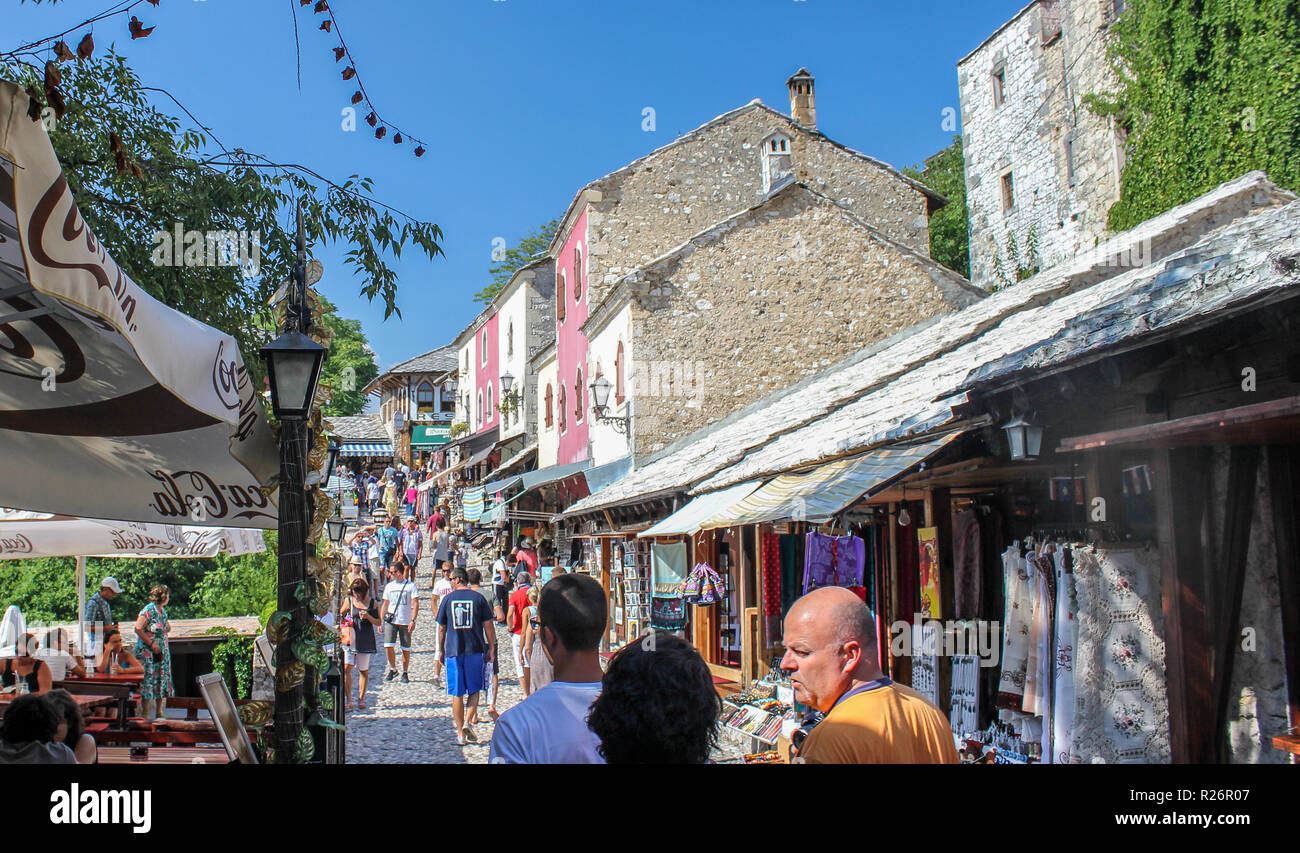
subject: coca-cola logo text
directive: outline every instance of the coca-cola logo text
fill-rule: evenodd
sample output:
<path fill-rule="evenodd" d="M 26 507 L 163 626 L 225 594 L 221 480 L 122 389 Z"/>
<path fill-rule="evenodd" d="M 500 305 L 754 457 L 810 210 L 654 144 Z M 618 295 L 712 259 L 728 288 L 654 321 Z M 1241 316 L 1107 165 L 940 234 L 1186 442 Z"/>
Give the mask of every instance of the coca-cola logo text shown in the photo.
<path fill-rule="evenodd" d="M 217 484 L 210 475 L 200 471 L 180 471 L 171 473 L 156 471 L 151 474 L 160 484 L 161 491 L 155 491 L 149 507 L 162 516 L 215 519 L 236 518 L 244 519 L 275 518 L 275 513 L 263 511 L 271 504 L 255 485 Z"/>
<path fill-rule="evenodd" d="M 0 554 L 29 554 L 33 552 L 33 546 L 31 541 L 24 535 L 18 534 L 18 535 L 7 537 L 0 537 Z"/>

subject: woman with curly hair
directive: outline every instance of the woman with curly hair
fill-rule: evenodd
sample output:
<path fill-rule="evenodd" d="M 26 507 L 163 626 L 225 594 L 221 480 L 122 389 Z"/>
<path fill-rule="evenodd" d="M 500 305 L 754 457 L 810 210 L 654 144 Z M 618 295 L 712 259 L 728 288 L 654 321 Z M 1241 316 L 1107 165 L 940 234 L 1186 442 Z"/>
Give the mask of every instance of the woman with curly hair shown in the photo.
<path fill-rule="evenodd" d="M 669 633 L 652 633 L 623 647 L 612 659 L 605 674 L 601 694 L 592 706 L 587 725 L 601 740 L 600 752 L 609 764 L 685 763 L 707 764 L 711 750 L 716 746 L 722 705 L 706 663 L 692 645 Z"/>

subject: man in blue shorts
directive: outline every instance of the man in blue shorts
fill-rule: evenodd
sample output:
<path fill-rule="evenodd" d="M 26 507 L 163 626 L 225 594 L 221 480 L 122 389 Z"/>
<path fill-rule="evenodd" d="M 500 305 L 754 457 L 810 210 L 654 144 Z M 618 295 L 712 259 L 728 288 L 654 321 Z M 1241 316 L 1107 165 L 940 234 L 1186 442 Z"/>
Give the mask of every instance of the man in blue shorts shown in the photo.
<path fill-rule="evenodd" d="M 468 588 L 468 575 L 466 569 L 458 568 L 451 572 L 452 592 L 441 597 L 436 618 L 439 628 L 439 660 L 445 662 L 447 678 L 447 693 L 452 699 L 453 719 L 459 744 L 463 746 L 468 741 L 478 742 L 473 729 L 465 724 L 466 698 L 471 712 L 476 709 L 483 686 L 484 661 L 493 662 L 493 643 L 487 641 L 494 629 L 491 610 L 485 598 L 479 593 Z"/>

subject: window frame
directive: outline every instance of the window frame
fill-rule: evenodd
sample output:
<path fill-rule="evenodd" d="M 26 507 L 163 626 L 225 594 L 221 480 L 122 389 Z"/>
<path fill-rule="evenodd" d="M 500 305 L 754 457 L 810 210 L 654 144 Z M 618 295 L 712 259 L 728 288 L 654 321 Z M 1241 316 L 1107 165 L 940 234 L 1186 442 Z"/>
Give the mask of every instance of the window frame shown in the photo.
<path fill-rule="evenodd" d="M 619 340 L 616 347 L 615 366 L 615 400 L 617 405 L 622 405 L 625 401 L 625 353 L 623 341 Z"/>
<path fill-rule="evenodd" d="M 557 278 L 557 322 L 562 325 L 565 323 L 567 313 L 566 306 L 568 294 L 567 293 L 567 274 L 565 270 L 561 269 L 558 273 Z"/>
<path fill-rule="evenodd" d="M 575 424 L 579 424 L 584 421 L 585 413 L 585 388 L 583 384 L 583 371 L 581 367 L 576 368 L 575 387 Z"/>
<path fill-rule="evenodd" d="M 487 385 L 487 422 L 491 423 L 494 418 L 499 414 L 499 404 L 495 396 L 493 383 L 490 380 Z"/>
<path fill-rule="evenodd" d="M 481 367 L 486 367 L 488 363 L 488 347 L 489 337 L 486 325 L 481 332 L 480 345 L 480 351 L 481 355 L 480 364 Z"/>
<path fill-rule="evenodd" d="M 567 431 L 567 411 L 566 413 L 567 401 L 564 383 L 560 380 L 557 397 L 559 424 L 559 432 L 564 435 Z"/>
<path fill-rule="evenodd" d="M 424 380 L 416 387 L 416 414 L 434 414 L 437 408 L 436 390 L 432 383 L 428 380 Z M 428 411 L 424 412 L 425 406 L 421 401 L 426 389 L 428 394 L 429 400 L 427 407 Z"/>
<path fill-rule="evenodd" d="M 1002 206 L 1002 212 L 1004 215 L 1015 211 L 1016 207 L 1015 194 L 1014 170 L 1008 170 L 1001 175 L 999 183 Z"/>
<path fill-rule="evenodd" d="M 1005 65 L 999 65 L 992 71 L 990 76 L 991 80 L 994 110 L 999 109 L 1006 103 L 1006 69 Z"/>
<path fill-rule="evenodd" d="M 573 267 L 575 280 L 573 284 L 574 301 L 575 305 L 581 302 L 585 290 L 582 284 L 582 274 L 584 261 L 582 244 L 580 242 L 575 245 L 574 254 L 574 262 Z"/>
<path fill-rule="evenodd" d="M 547 429 L 554 429 L 554 391 L 552 383 L 548 382 L 546 386 L 546 391 L 544 399 L 545 403 L 545 420 L 544 424 Z"/>

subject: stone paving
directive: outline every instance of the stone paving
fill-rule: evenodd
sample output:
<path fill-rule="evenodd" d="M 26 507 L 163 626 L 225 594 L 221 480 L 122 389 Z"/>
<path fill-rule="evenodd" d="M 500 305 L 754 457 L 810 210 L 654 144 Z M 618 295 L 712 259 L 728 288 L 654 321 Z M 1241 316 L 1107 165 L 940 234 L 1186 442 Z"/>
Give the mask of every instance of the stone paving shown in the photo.
<path fill-rule="evenodd" d="M 450 699 L 442 686 L 434 684 L 436 654 L 435 649 L 437 625 L 429 605 L 433 576 L 433 559 L 421 559 L 417 574 L 420 608 L 412 641 L 409 683 L 383 681 L 387 665 L 381 640 L 378 653 L 372 659 L 366 709 L 348 712 L 346 763 L 435 763 L 446 764 L 487 763 L 493 725 L 487 713 L 485 700 L 480 702 L 479 722 L 473 729 L 479 742 L 459 747 L 453 725 Z M 496 708 L 501 714 L 524 698 L 515 667 L 507 661 L 501 680 Z M 504 626 L 497 624 L 498 652 L 510 657 L 510 634 Z M 357 687 L 354 672 L 352 691 L 355 698 Z M 402 663 L 399 649 L 397 659 L 399 672 Z"/>

